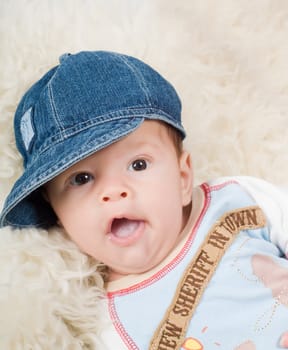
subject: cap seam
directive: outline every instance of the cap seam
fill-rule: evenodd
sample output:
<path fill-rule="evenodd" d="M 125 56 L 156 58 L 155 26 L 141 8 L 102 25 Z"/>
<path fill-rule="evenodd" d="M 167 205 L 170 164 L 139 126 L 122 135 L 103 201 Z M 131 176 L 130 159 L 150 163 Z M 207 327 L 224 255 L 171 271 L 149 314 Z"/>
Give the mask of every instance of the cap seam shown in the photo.
<path fill-rule="evenodd" d="M 128 62 L 128 61 L 125 56 L 121 55 L 119 57 L 132 71 L 137 78 L 137 81 L 139 81 L 139 85 L 141 88 L 141 89 L 145 94 L 147 101 L 150 107 L 152 105 L 150 95 L 147 88 L 142 72 L 139 72 L 139 69 L 135 69 L 135 65 L 131 62 Z"/>
<path fill-rule="evenodd" d="M 61 140 L 64 140 L 63 134 L 62 134 L 64 130 L 60 121 L 60 119 L 57 112 L 55 102 L 52 88 L 51 84 L 51 80 L 50 80 L 47 85 L 48 89 L 48 96 L 52 111 L 53 111 L 54 119 L 56 121 L 57 127 L 61 130 L 59 134 L 60 134 L 61 138 Z"/>

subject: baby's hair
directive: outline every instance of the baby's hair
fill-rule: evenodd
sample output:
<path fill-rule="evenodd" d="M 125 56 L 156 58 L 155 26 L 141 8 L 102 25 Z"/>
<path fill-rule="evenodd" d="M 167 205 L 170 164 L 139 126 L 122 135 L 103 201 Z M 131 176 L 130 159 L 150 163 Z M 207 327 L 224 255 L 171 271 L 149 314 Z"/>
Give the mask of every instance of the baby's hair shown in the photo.
<path fill-rule="evenodd" d="M 183 151 L 183 139 L 181 133 L 176 129 L 170 125 L 166 123 L 163 122 L 163 127 L 164 125 L 172 142 L 175 148 L 177 156 L 180 158 L 181 155 Z"/>

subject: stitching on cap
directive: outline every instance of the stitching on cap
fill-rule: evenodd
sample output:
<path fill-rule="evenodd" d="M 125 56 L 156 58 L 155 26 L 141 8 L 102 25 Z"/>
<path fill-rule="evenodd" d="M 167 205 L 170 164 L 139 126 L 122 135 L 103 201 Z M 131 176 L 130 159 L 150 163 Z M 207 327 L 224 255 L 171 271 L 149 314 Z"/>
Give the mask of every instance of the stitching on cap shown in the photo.
<path fill-rule="evenodd" d="M 120 120 L 123 119 L 130 119 L 136 117 L 147 117 L 148 119 L 149 114 L 158 115 L 162 115 L 166 117 L 173 125 L 177 125 L 173 119 L 168 114 L 161 110 L 151 107 L 145 108 L 138 108 L 134 109 L 134 108 L 122 110 L 118 110 L 111 113 L 105 114 L 101 116 L 97 116 L 94 118 L 66 129 L 65 132 L 60 133 L 61 138 L 56 134 L 48 138 L 39 149 L 39 155 L 43 153 L 53 145 L 60 142 L 64 139 L 72 136 L 73 134 L 78 133 L 84 130 L 107 122 Z"/>
<path fill-rule="evenodd" d="M 51 84 L 51 80 L 48 84 L 48 95 L 49 101 L 51 105 L 54 117 L 55 120 L 60 131 L 60 134 L 61 140 L 64 140 L 64 138 L 63 134 L 64 130 L 61 124 L 60 119 L 57 112 L 54 98 Z"/>
<path fill-rule="evenodd" d="M 145 80 L 141 72 L 137 69 L 133 63 L 129 62 L 127 58 L 124 56 L 119 56 L 122 61 L 126 64 L 138 79 L 140 86 L 145 95 L 146 98 L 149 105 L 150 106 L 152 105 L 150 97 L 149 90 L 146 85 Z"/>

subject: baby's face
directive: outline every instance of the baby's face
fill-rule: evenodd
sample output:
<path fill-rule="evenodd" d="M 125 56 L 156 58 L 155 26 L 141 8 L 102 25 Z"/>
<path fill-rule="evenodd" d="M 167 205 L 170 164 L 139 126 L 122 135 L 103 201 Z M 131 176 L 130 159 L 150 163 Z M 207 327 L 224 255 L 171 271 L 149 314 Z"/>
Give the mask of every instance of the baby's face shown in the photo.
<path fill-rule="evenodd" d="M 79 246 L 81 250 L 110 267 L 112 279 L 118 278 L 124 275 L 134 273 L 142 273 L 151 269 L 161 262 L 169 253 L 177 243 L 183 224 L 183 207 L 189 204 L 191 200 L 192 174 L 190 156 L 185 151 L 179 158 L 166 129 L 162 124 L 155 121 L 145 121 L 138 129 L 119 141 L 79 162 L 51 181 L 47 186 L 47 196 L 61 223 L 73 241 Z"/>

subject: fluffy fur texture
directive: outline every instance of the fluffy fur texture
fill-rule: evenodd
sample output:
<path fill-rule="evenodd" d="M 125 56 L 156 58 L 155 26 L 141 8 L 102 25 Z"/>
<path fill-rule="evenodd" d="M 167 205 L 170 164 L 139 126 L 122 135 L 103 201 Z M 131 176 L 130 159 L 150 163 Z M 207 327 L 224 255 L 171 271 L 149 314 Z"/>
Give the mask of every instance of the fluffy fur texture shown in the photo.
<path fill-rule="evenodd" d="M 216 176 L 242 174 L 261 177 L 283 186 L 288 186 L 288 77 L 287 73 L 288 51 L 288 2 L 284 0 L 201 0 L 120 0 L 12 0 L 0 2 L 0 42 L 1 46 L 0 69 L 0 207 L 13 182 L 21 172 L 21 161 L 16 151 L 12 129 L 13 115 L 18 101 L 28 87 L 46 71 L 58 63 L 58 56 L 66 52 L 104 49 L 133 55 L 149 63 L 173 83 L 182 98 L 184 123 L 189 134 L 185 145 L 192 153 L 194 162 L 195 184 Z M 103 283 L 98 270 L 102 267 L 85 256 L 58 230 L 47 232 L 34 229 L 20 231 L 4 228 L 0 233 L 0 349 L 10 350 L 33 349 L 98 349 L 97 334 L 106 325 L 101 316 L 103 294 Z"/>

